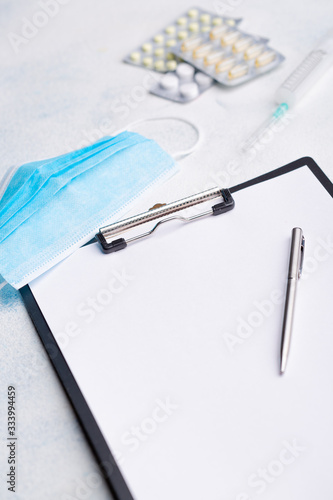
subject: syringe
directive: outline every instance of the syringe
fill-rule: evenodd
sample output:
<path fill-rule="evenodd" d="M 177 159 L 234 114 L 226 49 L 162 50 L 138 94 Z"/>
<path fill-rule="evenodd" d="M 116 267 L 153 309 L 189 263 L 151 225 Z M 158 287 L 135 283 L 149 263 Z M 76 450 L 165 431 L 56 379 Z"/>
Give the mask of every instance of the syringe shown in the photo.
<path fill-rule="evenodd" d="M 328 69 L 333 62 L 333 30 L 331 30 L 317 46 L 308 55 L 277 90 L 275 96 L 275 100 L 278 106 L 270 117 L 242 144 L 240 149 L 244 153 L 248 151 L 267 134 L 268 131 L 273 129 L 277 122 L 284 116 L 288 109 L 295 105 L 300 99 L 319 79 Z"/>

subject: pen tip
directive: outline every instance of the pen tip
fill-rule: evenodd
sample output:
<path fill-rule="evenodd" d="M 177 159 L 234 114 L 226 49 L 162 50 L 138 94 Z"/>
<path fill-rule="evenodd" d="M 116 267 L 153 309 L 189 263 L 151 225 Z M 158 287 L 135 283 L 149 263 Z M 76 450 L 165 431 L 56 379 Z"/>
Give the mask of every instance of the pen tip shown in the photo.
<path fill-rule="evenodd" d="M 285 373 L 286 365 L 287 361 L 285 357 L 284 356 L 281 360 L 280 367 L 280 375 L 283 375 Z"/>

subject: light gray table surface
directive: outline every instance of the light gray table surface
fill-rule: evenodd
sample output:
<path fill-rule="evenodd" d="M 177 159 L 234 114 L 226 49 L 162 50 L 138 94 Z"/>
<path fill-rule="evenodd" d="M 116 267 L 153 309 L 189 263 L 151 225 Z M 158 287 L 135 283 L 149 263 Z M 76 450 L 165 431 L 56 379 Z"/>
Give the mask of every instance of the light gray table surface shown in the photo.
<path fill-rule="evenodd" d="M 136 90 L 144 88 L 145 71 L 122 63 L 121 58 L 192 5 L 183 0 L 163 2 L 125 0 L 121 2 L 77 0 L 49 0 L 55 10 L 45 23 L 14 47 L 12 33 L 21 36 L 23 27 L 41 10 L 43 1 L 21 0 L 0 0 L 0 136 L 1 152 L 0 175 L 11 165 L 54 156 L 76 148 L 84 141 L 91 141 L 129 126 L 138 120 L 150 118 L 171 118 L 159 130 L 162 145 L 172 148 L 172 129 L 177 131 L 174 118 L 186 119 L 200 129 L 200 141 L 194 152 L 179 162 L 180 171 L 168 184 L 158 188 L 151 199 L 170 201 L 220 182 L 224 186 L 234 185 L 304 156 L 312 156 L 328 176 L 333 180 L 332 151 L 333 103 L 331 92 L 333 74 L 331 70 L 291 113 L 287 123 L 264 145 L 260 146 L 255 157 L 241 157 L 238 151 L 239 144 L 269 115 L 274 105 L 274 91 L 332 25 L 333 4 L 327 0 L 309 1 L 220 0 L 196 3 L 209 10 L 244 18 L 242 28 L 270 38 L 272 45 L 286 56 L 284 64 L 275 71 L 238 89 L 224 90 L 216 85 L 193 103 L 185 105 L 175 104 Z M 0 421 L 1 448 L 0 459 L 0 498 L 67 500 L 83 499 L 105 500 L 111 498 L 108 490 L 98 474 L 98 467 L 25 309 L 19 293 L 1 280 L 0 301 L 1 366 Z M 6 388 L 11 383 L 17 387 L 18 456 L 17 494 L 7 493 L 3 471 L 7 471 L 6 430 Z M 120 102 L 127 103 L 123 113 L 116 113 L 115 108 Z M 181 129 L 184 144 L 190 137 Z"/>

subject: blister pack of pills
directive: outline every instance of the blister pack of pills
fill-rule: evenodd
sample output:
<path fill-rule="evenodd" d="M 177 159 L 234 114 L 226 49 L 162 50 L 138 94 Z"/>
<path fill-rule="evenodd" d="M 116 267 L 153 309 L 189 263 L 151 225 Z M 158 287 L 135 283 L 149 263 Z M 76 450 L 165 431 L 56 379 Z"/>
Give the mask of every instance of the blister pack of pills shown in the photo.
<path fill-rule="evenodd" d="M 179 60 L 175 55 L 173 50 L 179 42 L 198 34 L 209 34 L 213 28 L 220 26 L 236 27 L 242 19 L 236 19 L 219 16 L 202 9 L 194 7 L 189 10 L 145 42 L 125 57 L 123 61 L 131 64 L 164 73 L 176 70 Z"/>
<path fill-rule="evenodd" d="M 171 100 L 184 103 L 192 101 L 200 95 L 212 85 L 214 81 L 211 77 L 199 71 L 195 71 L 194 67 L 186 63 L 179 63 L 175 72 L 170 72 L 163 75 L 158 83 L 153 86 L 150 90 L 152 94 Z"/>
<path fill-rule="evenodd" d="M 205 73 L 220 83 L 227 86 L 234 86 L 243 83 L 271 70 L 276 67 L 284 60 L 284 56 L 267 45 L 268 39 L 256 36 L 243 32 L 235 27 L 231 27 L 226 24 L 222 24 L 215 27 L 208 33 L 202 33 L 191 37 L 179 43 L 173 50 L 174 54 L 192 65 L 200 71 Z"/>

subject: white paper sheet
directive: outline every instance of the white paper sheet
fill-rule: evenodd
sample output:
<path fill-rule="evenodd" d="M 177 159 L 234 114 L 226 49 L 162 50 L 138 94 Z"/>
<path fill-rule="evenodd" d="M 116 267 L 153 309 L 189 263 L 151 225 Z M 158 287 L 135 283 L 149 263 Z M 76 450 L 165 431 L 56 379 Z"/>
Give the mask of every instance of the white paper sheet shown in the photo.
<path fill-rule="evenodd" d="M 247 500 L 261 498 L 265 500 L 331 498 L 333 490 L 332 466 L 333 462 L 333 405 L 332 400 L 333 356 L 333 256 L 332 199 L 308 168 L 303 168 L 235 193 L 236 208 L 231 212 L 188 224 L 172 223 L 161 228 L 151 237 L 115 254 L 104 255 L 97 245 L 87 246 L 30 284 L 32 291 L 111 449 L 117 456 L 124 476 L 136 500 Z M 293 226 L 302 226 L 306 240 L 304 275 L 299 285 L 290 358 L 285 375 L 279 376 L 279 351 L 291 233 Z"/>

